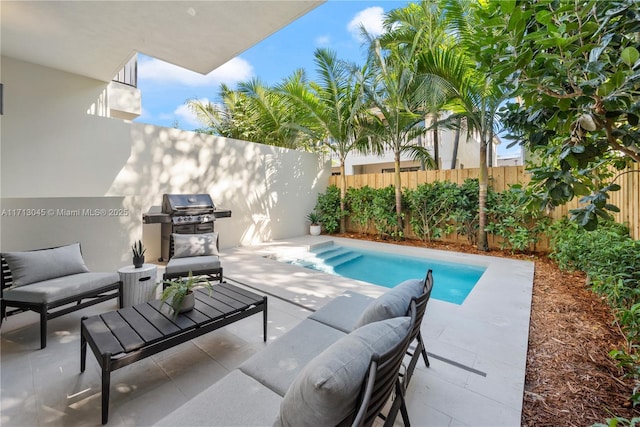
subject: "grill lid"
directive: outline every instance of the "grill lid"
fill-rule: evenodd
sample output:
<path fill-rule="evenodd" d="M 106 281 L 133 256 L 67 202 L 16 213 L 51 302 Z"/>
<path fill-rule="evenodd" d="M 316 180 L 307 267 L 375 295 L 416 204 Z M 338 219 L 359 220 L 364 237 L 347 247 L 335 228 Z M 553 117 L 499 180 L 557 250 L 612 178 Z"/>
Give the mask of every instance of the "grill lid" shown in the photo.
<path fill-rule="evenodd" d="M 163 194 L 162 213 L 173 214 L 189 214 L 206 212 L 210 212 L 214 210 L 214 205 L 211 196 L 208 194 Z"/>

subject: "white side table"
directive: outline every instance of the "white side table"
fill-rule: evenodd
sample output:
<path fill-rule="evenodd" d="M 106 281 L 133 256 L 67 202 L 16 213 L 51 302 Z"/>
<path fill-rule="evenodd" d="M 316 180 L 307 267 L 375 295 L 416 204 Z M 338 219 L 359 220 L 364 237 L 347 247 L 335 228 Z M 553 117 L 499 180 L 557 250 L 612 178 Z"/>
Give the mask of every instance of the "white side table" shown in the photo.
<path fill-rule="evenodd" d="M 152 264 L 145 264 L 140 268 L 136 268 L 132 265 L 123 267 L 118 270 L 120 279 L 123 283 L 123 307 L 126 307 L 143 303 L 155 299 L 157 272 L 157 266 Z"/>

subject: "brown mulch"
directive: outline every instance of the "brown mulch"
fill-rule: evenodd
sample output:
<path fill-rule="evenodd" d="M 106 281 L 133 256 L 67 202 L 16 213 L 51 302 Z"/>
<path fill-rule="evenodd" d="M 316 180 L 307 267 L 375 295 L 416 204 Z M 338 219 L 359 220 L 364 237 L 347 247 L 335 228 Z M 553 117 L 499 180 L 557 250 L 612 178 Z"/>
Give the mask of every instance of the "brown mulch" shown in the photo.
<path fill-rule="evenodd" d="M 408 240 L 398 242 L 386 240 L 385 242 L 484 255 L 499 256 L 533 261 L 535 266 L 523 408 L 521 424 L 526 427 L 557 426 L 590 426 L 596 423 L 605 423 L 606 419 L 616 416 L 629 419 L 640 416 L 640 408 L 633 409 L 629 399 L 633 391 L 634 383 L 627 379 L 608 355 L 610 350 L 626 348 L 624 336 L 614 323 L 614 318 L 611 310 L 602 299 L 588 289 L 585 274 L 561 271 L 545 254 L 513 254 L 496 250 L 481 252 L 472 246 L 455 243 Z M 341 237 L 382 241 L 374 236 L 347 233 L 337 236 Z"/>

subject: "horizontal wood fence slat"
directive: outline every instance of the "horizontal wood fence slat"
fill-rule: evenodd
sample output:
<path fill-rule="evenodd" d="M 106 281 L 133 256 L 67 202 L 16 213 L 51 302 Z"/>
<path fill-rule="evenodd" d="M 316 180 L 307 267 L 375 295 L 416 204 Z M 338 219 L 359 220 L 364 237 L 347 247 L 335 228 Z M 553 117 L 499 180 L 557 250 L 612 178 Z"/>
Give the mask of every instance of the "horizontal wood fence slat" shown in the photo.
<path fill-rule="evenodd" d="M 620 191 L 609 193 L 610 203 L 618 207 L 621 211 L 614 214 L 615 220 L 628 226 L 633 239 L 640 239 L 640 164 L 634 164 L 629 168 L 620 172 L 614 182 L 621 186 Z M 402 187 L 414 189 L 422 184 L 437 181 L 448 181 L 459 185 L 469 178 L 478 178 L 480 169 L 437 170 L 401 172 L 401 179 Z M 504 166 L 489 168 L 489 183 L 493 190 L 499 192 L 506 190 L 513 184 L 519 184 L 526 185 L 531 179 L 523 166 Z M 370 174 L 350 175 L 346 176 L 347 187 L 360 188 L 366 186 L 374 188 L 382 188 L 394 185 L 394 173 Z M 578 199 L 574 199 L 570 203 L 556 208 L 550 215 L 555 220 L 567 217 L 570 210 L 579 207 Z M 331 176 L 328 184 L 340 187 L 340 176 Z M 456 238 L 452 240 L 460 240 Z"/>

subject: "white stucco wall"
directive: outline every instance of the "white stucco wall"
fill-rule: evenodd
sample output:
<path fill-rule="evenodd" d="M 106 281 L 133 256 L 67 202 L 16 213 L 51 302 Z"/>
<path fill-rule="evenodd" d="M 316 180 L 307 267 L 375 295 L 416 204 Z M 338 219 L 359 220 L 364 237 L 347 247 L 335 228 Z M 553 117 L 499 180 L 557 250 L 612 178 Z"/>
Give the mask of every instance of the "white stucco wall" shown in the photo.
<path fill-rule="evenodd" d="M 0 119 L 1 132 L 0 163 L 1 190 L 0 251 L 40 248 L 80 241 L 88 264 L 92 269 L 113 270 L 130 263 L 130 244 L 142 236 L 149 247 L 147 254 L 151 260 L 159 255 L 159 226 L 142 226 L 142 214 L 152 205 L 160 205 L 163 193 L 210 193 L 218 206 L 232 210 L 234 216 L 216 222 L 223 248 L 304 234 L 309 230 L 304 217 L 315 205 L 318 193 L 325 190 L 330 172 L 328 164 L 322 166 L 317 155 L 148 125 L 126 123 L 120 120 L 87 114 L 97 109 L 96 100 L 104 98 L 105 83 L 2 56 L 2 81 L 4 85 L 4 114 Z"/>

